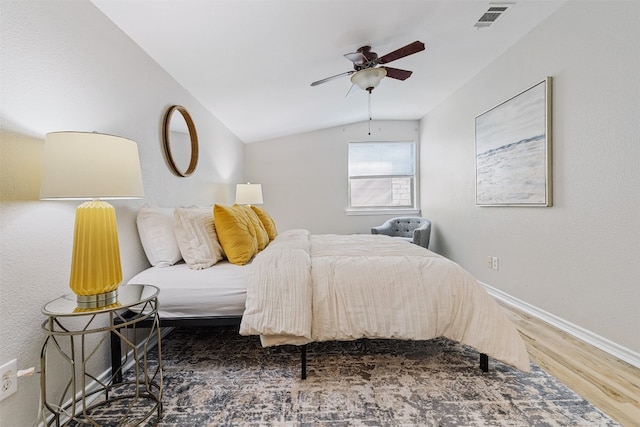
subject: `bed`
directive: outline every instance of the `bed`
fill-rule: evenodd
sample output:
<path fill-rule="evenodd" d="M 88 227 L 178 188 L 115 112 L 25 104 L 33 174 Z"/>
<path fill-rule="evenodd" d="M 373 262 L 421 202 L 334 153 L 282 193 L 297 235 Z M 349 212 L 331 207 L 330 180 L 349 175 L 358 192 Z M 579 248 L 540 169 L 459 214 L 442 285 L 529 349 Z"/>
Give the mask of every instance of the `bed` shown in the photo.
<path fill-rule="evenodd" d="M 375 338 L 409 340 L 426 340 L 442 336 L 473 347 L 481 353 L 502 361 L 524 371 L 529 371 L 529 361 L 525 345 L 514 325 L 507 318 L 503 310 L 474 278 L 457 264 L 435 253 L 413 244 L 384 235 L 311 235 L 307 230 L 290 230 L 282 234 L 254 259 L 249 273 L 246 305 L 239 332 L 244 335 L 259 335 L 264 346 L 289 344 L 302 345 L 317 341 Z"/>
<path fill-rule="evenodd" d="M 524 343 L 515 327 L 507 318 L 502 309 L 473 277 L 454 262 L 419 246 L 383 235 L 312 235 L 306 230 L 290 230 L 273 236 L 265 246 L 241 265 L 226 255 L 209 240 L 217 238 L 212 229 L 223 235 L 222 224 L 212 226 L 211 209 L 198 208 L 189 213 L 201 227 L 185 239 L 176 227 L 178 255 L 165 251 L 167 247 L 176 252 L 166 241 L 161 241 L 164 254 L 153 253 L 140 223 L 138 227 L 145 251 L 153 266 L 130 279 L 129 283 L 152 284 L 159 287 L 159 314 L 161 326 L 188 326 L 239 325 L 241 335 L 259 335 L 263 346 L 296 345 L 301 349 L 302 378 L 306 378 L 306 344 L 318 341 L 376 338 L 408 340 L 426 340 L 443 336 L 475 348 L 480 354 L 480 367 L 488 371 L 488 355 L 524 371 L 529 371 L 529 361 Z M 112 339 L 112 363 L 115 371 L 120 365 L 119 343 Z M 233 230 L 233 237 L 243 234 Z M 161 235 L 156 229 L 156 242 Z M 175 221 L 181 216 L 176 210 Z"/>

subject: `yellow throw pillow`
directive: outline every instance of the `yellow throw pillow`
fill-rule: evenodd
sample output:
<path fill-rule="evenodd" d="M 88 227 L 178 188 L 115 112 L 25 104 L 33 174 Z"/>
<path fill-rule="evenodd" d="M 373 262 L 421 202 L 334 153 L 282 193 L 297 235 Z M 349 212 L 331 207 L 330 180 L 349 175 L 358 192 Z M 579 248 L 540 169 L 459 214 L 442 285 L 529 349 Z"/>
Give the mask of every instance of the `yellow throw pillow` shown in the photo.
<path fill-rule="evenodd" d="M 270 215 L 263 209 L 255 206 L 251 206 L 251 208 L 257 215 L 266 231 L 270 241 L 274 240 L 277 235 L 277 229 L 274 221 Z"/>
<path fill-rule="evenodd" d="M 254 255 L 258 252 L 258 246 L 256 235 L 255 228 L 243 209 L 238 205 L 230 207 L 215 204 L 213 210 L 215 228 L 221 245 L 229 261 L 234 264 L 243 265 L 250 261 Z"/>
<path fill-rule="evenodd" d="M 258 250 L 259 251 L 263 250 L 269 243 L 270 240 L 266 230 L 263 225 L 256 213 L 254 212 L 250 206 L 245 206 L 233 205 L 243 210 L 249 219 L 255 230 L 255 235 L 257 240 Z"/>

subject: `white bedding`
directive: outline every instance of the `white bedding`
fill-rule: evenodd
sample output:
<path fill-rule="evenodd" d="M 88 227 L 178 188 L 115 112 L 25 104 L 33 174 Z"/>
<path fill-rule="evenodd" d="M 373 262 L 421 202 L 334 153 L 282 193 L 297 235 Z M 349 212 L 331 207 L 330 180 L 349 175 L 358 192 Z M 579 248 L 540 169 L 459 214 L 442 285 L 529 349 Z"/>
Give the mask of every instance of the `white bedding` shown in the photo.
<path fill-rule="evenodd" d="M 501 308 L 472 276 L 454 262 L 408 242 L 382 235 L 311 235 L 307 230 L 291 230 L 281 234 L 254 259 L 248 278 L 247 300 L 240 331 L 244 335 L 260 335 L 263 345 L 302 344 L 314 341 L 378 338 L 425 340 L 443 336 L 468 345 L 481 352 L 525 371 L 529 371 L 529 361 L 525 345 L 515 327 L 508 319 Z"/>
<path fill-rule="evenodd" d="M 127 284 L 148 284 L 156 286 L 160 289 L 158 300 L 158 311 L 160 318 L 181 318 L 235 316 L 241 316 L 245 307 L 247 280 L 248 272 L 251 268 L 251 264 L 240 266 L 232 264 L 226 261 L 222 261 L 209 268 L 198 270 L 191 270 L 187 264 L 181 263 L 166 267 L 151 267 L 138 274 L 129 280 Z"/>

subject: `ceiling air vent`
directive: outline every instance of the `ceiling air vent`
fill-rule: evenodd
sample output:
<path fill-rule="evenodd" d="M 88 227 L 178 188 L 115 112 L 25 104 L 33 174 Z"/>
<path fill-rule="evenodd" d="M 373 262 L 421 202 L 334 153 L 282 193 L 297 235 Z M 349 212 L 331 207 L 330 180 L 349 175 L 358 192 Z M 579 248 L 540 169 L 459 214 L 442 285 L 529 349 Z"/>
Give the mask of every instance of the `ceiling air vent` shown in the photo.
<path fill-rule="evenodd" d="M 475 24 L 474 27 L 479 28 L 486 28 L 492 25 L 509 7 L 513 5 L 513 3 L 499 3 L 501 4 L 494 3 L 490 3 L 488 9 L 480 18 Z"/>

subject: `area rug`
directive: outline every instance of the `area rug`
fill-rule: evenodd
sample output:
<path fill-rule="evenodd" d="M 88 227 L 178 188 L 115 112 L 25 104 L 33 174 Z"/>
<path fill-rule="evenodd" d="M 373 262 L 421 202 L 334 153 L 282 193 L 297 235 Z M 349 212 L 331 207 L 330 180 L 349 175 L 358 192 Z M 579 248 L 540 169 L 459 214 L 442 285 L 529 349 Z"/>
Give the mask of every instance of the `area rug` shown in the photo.
<path fill-rule="evenodd" d="M 235 328 L 179 328 L 162 340 L 162 358 L 164 377 L 163 415 L 158 426 L 470 426 L 618 426 L 615 422 L 533 363 L 529 374 L 490 359 L 490 372 L 484 373 L 478 368 L 478 353 L 470 348 L 444 338 L 414 342 L 386 340 L 316 343 L 308 345 L 308 379 L 300 380 L 300 353 L 298 348 L 290 346 L 262 348 L 258 337 L 241 337 Z"/>

